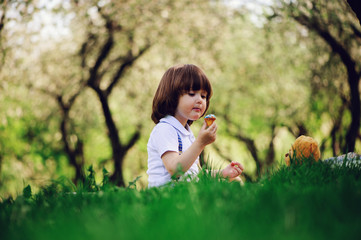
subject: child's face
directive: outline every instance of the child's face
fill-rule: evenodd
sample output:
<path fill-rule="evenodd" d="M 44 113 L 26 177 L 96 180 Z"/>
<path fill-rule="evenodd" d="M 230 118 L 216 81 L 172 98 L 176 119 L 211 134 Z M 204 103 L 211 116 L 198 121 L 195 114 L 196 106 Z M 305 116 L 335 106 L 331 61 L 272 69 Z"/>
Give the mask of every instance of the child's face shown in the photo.
<path fill-rule="evenodd" d="M 203 90 L 194 91 L 192 90 L 180 96 L 178 104 L 174 118 L 175 117 L 176 118 L 184 125 L 186 124 L 188 120 L 190 120 L 194 121 L 199 119 L 203 114 L 206 108 L 206 102 L 207 92 Z"/>

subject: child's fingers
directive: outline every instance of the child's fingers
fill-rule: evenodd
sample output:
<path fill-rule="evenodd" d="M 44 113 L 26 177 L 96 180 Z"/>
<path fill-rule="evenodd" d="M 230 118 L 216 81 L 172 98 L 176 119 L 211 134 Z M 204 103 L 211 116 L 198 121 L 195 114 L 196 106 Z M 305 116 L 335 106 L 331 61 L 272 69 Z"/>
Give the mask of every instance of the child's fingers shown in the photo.
<path fill-rule="evenodd" d="M 237 168 L 237 172 L 239 169 L 241 174 L 242 173 L 244 169 L 244 167 L 241 163 L 232 161 L 231 164 L 231 166 L 235 168 L 236 170 Z"/>
<path fill-rule="evenodd" d="M 240 163 L 238 163 L 239 168 L 243 171 L 244 170 L 244 166 Z"/>
<path fill-rule="evenodd" d="M 238 167 L 235 167 L 235 169 L 238 173 L 238 175 L 241 175 L 243 171 L 244 170 L 239 167 L 237 166 L 239 165 L 235 165 Z"/>
<path fill-rule="evenodd" d="M 207 129 L 211 132 L 216 132 L 218 127 L 216 123 L 214 121 L 211 126 L 210 124 L 210 127 Z"/>
<path fill-rule="evenodd" d="M 205 121 L 204 121 L 202 126 L 201 127 L 200 131 L 203 132 L 207 131 L 208 129 L 207 130 L 207 125 Z"/>
<path fill-rule="evenodd" d="M 232 161 L 231 164 L 232 168 L 233 167 L 237 165 L 239 166 L 240 163 L 236 162 L 237 161 Z"/>
<path fill-rule="evenodd" d="M 234 161 L 232 161 L 231 164 L 233 166 L 237 165 L 239 167 L 243 169 L 243 165 L 241 163 Z"/>
<path fill-rule="evenodd" d="M 216 134 L 217 129 L 217 127 L 218 129 L 217 124 L 213 123 L 208 127 L 206 123 L 204 122 L 203 126 L 202 124 L 201 130 L 211 134 L 213 135 Z"/>
<path fill-rule="evenodd" d="M 207 128 L 207 124 L 206 121 L 204 121 L 202 126 L 201 129 L 206 129 Z"/>

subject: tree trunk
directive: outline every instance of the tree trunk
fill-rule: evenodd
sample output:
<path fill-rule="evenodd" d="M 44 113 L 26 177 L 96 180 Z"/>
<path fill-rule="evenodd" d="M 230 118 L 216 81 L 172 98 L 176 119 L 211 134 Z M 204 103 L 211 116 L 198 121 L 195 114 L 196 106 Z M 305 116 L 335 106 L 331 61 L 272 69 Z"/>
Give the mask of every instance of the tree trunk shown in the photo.
<path fill-rule="evenodd" d="M 84 155 L 83 147 L 83 143 L 79 138 L 74 152 L 75 158 L 75 165 L 74 165 L 76 172 L 76 177 L 77 181 L 82 181 L 83 183 L 85 179 L 84 166 L 85 162 Z"/>
<path fill-rule="evenodd" d="M 84 156 L 82 148 L 82 143 L 78 142 L 81 140 L 78 140 L 76 149 L 74 151 L 71 147 L 68 139 L 69 139 L 68 135 L 67 126 L 69 119 L 69 108 L 65 107 L 62 103 L 59 102 L 62 107 L 63 117 L 62 115 L 63 118 L 60 125 L 60 129 L 62 136 L 62 140 L 64 145 L 64 149 L 66 153 L 68 156 L 69 162 L 75 169 L 75 177 L 73 181 L 76 185 L 79 181 L 83 183 L 85 179 L 85 175 L 83 170 L 84 160 Z M 77 157 L 81 158 L 81 162 L 77 161 Z"/>
<path fill-rule="evenodd" d="M 125 185 L 122 173 L 122 164 L 125 154 L 119 137 L 118 130 L 113 119 L 110 109 L 108 100 L 108 96 L 105 92 L 98 89 L 93 88 L 97 93 L 102 106 L 103 113 L 105 118 L 106 125 L 108 130 L 108 136 L 110 140 L 112 148 L 112 152 L 114 164 L 114 172 L 110 180 L 118 186 L 124 187 Z"/>
<path fill-rule="evenodd" d="M 268 167 L 272 165 L 274 163 L 275 157 L 275 149 L 274 142 L 276 135 L 276 126 L 274 123 L 271 127 L 271 138 L 267 152 L 267 154 L 265 158 L 265 162 Z"/>
<path fill-rule="evenodd" d="M 351 103 L 350 108 L 352 120 L 351 119 L 351 124 L 346 135 L 346 145 L 343 150 L 344 153 L 351 152 L 355 151 L 355 145 L 357 137 L 359 133 L 360 123 L 360 103 L 359 80 L 359 76 L 355 70 L 354 66 L 350 65 L 352 66 L 348 66 L 348 71 L 349 75 L 348 80 L 350 88 L 351 96 Z"/>
<path fill-rule="evenodd" d="M 355 147 L 356 139 L 359 133 L 360 123 L 360 101 L 359 82 L 360 76 L 356 69 L 356 63 L 351 56 L 347 50 L 332 36 L 330 32 L 322 28 L 318 22 L 311 19 L 304 15 L 299 16 L 295 16 L 296 21 L 312 30 L 316 31 L 320 37 L 324 39 L 326 43 L 330 46 L 333 51 L 338 54 L 342 62 L 345 66 L 347 70 L 348 76 L 348 83 L 350 91 L 351 99 L 350 109 L 352 120 L 346 135 L 346 143 L 342 150 L 345 154 L 348 151 L 354 151 Z"/>

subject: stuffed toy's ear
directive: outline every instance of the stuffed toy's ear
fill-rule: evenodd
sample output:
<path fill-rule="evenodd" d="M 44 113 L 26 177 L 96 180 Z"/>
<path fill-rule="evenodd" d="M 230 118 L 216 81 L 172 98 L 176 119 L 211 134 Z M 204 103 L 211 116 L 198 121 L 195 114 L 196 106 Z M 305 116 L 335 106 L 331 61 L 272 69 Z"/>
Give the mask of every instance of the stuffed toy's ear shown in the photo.
<path fill-rule="evenodd" d="M 286 153 L 285 156 L 285 162 L 287 166 L 290 166 L 290 158 L 289 153 Z"/>

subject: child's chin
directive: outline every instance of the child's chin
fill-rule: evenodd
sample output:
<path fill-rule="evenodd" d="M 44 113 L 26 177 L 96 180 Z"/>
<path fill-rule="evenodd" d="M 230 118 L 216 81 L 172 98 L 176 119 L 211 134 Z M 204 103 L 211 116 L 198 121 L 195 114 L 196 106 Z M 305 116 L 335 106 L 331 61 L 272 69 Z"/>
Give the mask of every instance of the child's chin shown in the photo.
<path fill-rule="evenodd" d="M 195 121 L 200 119 L 201 118 L 201 114 L 195 116 L 192 116 L 189 120 Z"/>
<path fill-rule="evenodd" d="M 200 118 L 192 118 L 188 120 L 195 121 L 199 119 Z"/>

